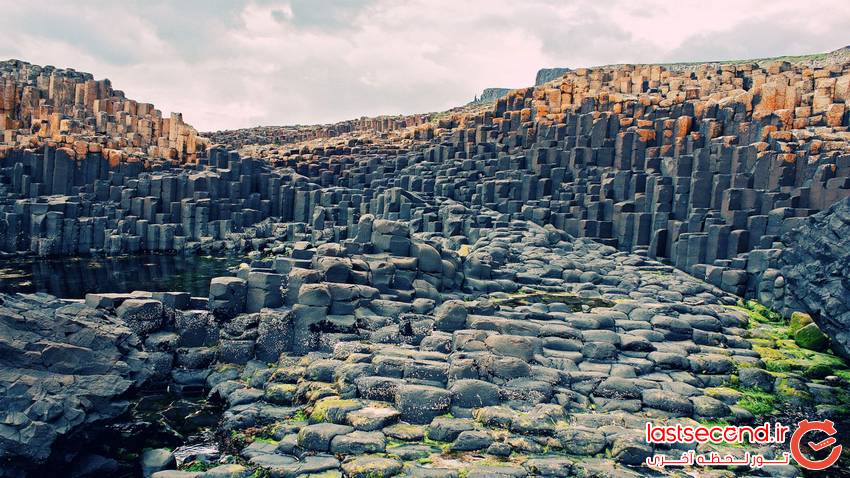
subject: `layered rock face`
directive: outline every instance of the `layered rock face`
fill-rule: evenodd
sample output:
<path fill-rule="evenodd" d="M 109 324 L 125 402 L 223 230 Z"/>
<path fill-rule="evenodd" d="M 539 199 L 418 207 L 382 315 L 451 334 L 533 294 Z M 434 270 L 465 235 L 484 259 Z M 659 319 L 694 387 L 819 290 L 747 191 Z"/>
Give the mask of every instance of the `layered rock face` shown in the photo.
<path fill-rule="evenodd" d="M 787 233 L 782 239 L 785 246 L 780 258 L 782 274 L 786 282 L 788 294 L 797 308 L 812 311 L 814 320 L 833 340 L 833 350 L 850 360 L 850 290 L 850 199 L 845 199 L 835 204 L 828 209 L 807 219 L 801 226 Z"/>
<path fill-rule="evenodd" d="M 124 92 L 113 89 L 109 80 L 95 80 L 91 74 L 47 66 L 43 67 L 16 60 L 0 61 L 0 137 L 4 145 L 29 147 L 47 142 L 61 146 L 68 146 L 79 161 L 89 152 L 101 152 L 112 161 L 118 161 L 131 154 L 142 154 L 151 158 L 194 162 L 207 143 L 190 125 L 183 122 L 182 115 L 176 112 L 165 118 L 153 105 L 125 98 Z"/>
<path fill-rule="evenodd" d="M 45 295 L 21 296 L 1 295 L 0 300 L 0 415 L 0 476 L 21 476 L 22 470 L 31 469 L 50 457 L 54 443 L 60 438 L 120 415 L 129 406 L 125 393 L 145 382 L 152 374 L 139 338 L 119 319 L 79 304 L 67 304 Z"/>

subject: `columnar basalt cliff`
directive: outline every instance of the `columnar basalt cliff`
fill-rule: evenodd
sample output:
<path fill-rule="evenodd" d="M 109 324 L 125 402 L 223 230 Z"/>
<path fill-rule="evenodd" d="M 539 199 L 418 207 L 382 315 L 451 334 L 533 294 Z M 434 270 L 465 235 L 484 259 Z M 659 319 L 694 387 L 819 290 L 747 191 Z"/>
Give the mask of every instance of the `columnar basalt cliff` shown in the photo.
<path fill-rule="evenodd" d="M 625 250 L 636 250 L 669 262 L 732 293 L 749 294 L 774 307 L 782 308 L 782 288 L 777 269 L 778 237 L 808 216 L 850 194 L 850 163 L 845 102 L 850 94 L 850 76 L 846 64 L 814 68 L 778 62 L 762 68 L 749 64 L 695 67 L 677 74 L 658 66 L 623 66 L 573 71 L 551 86 L 519 91 L 496 106 L 492 129 L 506 133 L 515 126 L 533 141 L 524 145 L 526 165 L 544 191 L 530 193 L 529 200 L 549 196 L 548 211 L 537 211 L 541 219 L 578 236 L 594 237 Z"/>
<path fill-rule="evenodd" d="M 404 132 L 417 143 L 415 156 L 458 168 L 433 191 L 427 182 L 401 186 L 413 192 L 429 192 L 511 214 L 542 224 L 550 223 L 568 233 L 660 259 L 732 293 L 754 298 L 779 310 L 785 308 L 783 280 L 778 270 L 781 234 L 801 224 L 804 218 L 850 195 L 850 160 L 845 102 L 850 94 L 850 72 L 846 62 L 817 68 L 778 61 L 762 68 L 754 64 L 692 66 L 675 72 L 660 66 L 620 66 L 576 70 L 543 87 L 515 90 L 484 113 L 459 113 Z M 271 158 L 306 159 L 325 155 L 344 165 L 354 156 L 354 149 L 341 142 L 326 148 L 254 150 Z M 351 166 L 345 166 L 343 174 L 352 174 Z"/>
<path fill-rule="evenodd" d="M 48 142 L 69 148 L 81 159 L 89 152 L 103 152 L 113 162 L 129 154 L 138 153 L 150 158 L 193 162 L 206 145 L 206 141 L 176 113 L 166 117 L 150 103 L 144 103 L 126 98 L 123 92 L 113 89 L 109 80 L 95 80 L 91 74 L 47 66 L 43 67 L 16 60 L 0 61 L 0 138 L 5 145 L 31 147 Z"/>
<path fill-rule="evenodd" d="M 0 296 L 0 323 L 12 338 L 0 344 L 11 349 L 23 339 L 40 345 L 11 355 L 0 388 L 25 397 L 0 410 L 0 477 L 78 470 L 75 476 L 101 476 L 122 471 L 155 478 L 235 476 L 456 477 L 678 476 L 679 470 L 649 469 L 645 459 L 657 453 L 676 459 L 687 451 L 778 456 L 788 445 L 730 444 L 655 446 L 642 437 L 645 423 L 668 424 L 789 422 L 801 416 L 848 422 L 850 366 L 828 349 L 846 353 L 842 239 L 850 194 L 847 99 L 850 94 L 850 62 L 705 65 L 669 69 L 656 65 L 578 69 L 542 86 L 515 90 L 487 106 L 462 108 L 441 114 L 363 119 L 331 125 L 247 129 L 213 134 L 216 144 L 187 164 L 140 157 L 111 163 L 99 150 L 72 158 L 64 147 L 11 148 L 2 161 L 0 244 L 8 254 L 72 255 L 239 250 L 246 259 L 230 276 L 212 278 L 206 298 L 175 291 L 92 293 L 71 305 L 47 296 Z M 134 436 L 141 455 L 134 461 L 99 443 L 70 452 L 67 444 L 107 420 L 146 382 L 164 384 L 176 394 L 199 393 L 224 407 L 202 454 L 195 438 L 183 437 L 177 447 Z M 34 403 L 48 397 L 32 376 L 85 383 L 111 413 L 44 408 Z M 803 476 L 790 465 L 771 467 L 771 476 Z M 752 476 L 752 469 L 725 469 L 716 476 Z M 107 356 L 131 366 L 98 367 Z M 32 429 L 49 430 L 48 440 L 32 440 Z M 38 455 L 22 450 L 37 444 Z"/>

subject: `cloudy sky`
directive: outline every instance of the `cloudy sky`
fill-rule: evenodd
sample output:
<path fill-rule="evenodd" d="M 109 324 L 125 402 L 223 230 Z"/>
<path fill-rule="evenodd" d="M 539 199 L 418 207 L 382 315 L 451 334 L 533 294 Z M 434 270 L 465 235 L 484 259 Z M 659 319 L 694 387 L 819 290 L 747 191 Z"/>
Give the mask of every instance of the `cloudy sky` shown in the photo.
<path fill-rule="evenodd" d="M 436 111 L 463 104 L 486 87 L 519 87 L 533 84 L 536 71 L 543 67 L 748 58 L 830 51 L 849 44 L 850 4 L 847 0 L 699 0 L 576 0 L 572 1 L 524 0 L 317 0 L 235 1 L 223 0 L 171 1 L 38 1 L 0 0 L 0 59 L 12 58 L 91 72 L 98 78 L 108 78 L 130 98 L 153 103 L 165 112 L 182 111 L 185 120 L 202 131 L 263 125 L 323 123 L 370 115 Z"/>

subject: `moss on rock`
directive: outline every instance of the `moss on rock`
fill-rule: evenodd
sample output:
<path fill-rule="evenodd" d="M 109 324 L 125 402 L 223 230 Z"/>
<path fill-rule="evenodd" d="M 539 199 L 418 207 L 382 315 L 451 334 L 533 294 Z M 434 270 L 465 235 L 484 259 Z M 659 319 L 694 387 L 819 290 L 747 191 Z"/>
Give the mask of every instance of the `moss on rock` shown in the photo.
<path fill-rule="evenodd" d="M 813 323 L 809 323 L 795 332 L 794 337 L 795 343 L 799 346 L 806 349 L 822 352 L 829 347 L 829 338 Z"/>

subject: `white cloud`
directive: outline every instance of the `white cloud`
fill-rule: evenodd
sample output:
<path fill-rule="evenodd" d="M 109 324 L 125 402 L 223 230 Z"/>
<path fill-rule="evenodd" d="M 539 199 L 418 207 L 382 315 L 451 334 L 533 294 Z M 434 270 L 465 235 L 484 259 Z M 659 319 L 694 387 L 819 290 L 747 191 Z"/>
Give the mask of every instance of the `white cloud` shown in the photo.
<path fill-rule="evenodd" d="M 850 20 L 850 4 L 841 0 L 780 1 L 766 2 L 753 0 L 681 1 L 576 0 L 572 1 L 449 0 L 400 2 L 392 0 L 294 0 L 143 2 L 112 2 L 97 0 L 75 5 L 57 1 L 44 1 L 36 8 L 23 8 L 15 0 L 0 0 L 0 31 L 4 31 L 0 57 L 89 71 L 99 78 L 108 77 L 131 98 L 154 103 L 164 111 L 182 111 L 186 120 L 202 130 L 276 124 L 329 122 L 369 115 L 435 111 L 465 103 L 485 87 L 518 87 L 532 84 L 537 68 L 563 65 L 572 67 L 627 62 L 686 61 L 826 52 L 848 43 L 842 35 Z"/>

